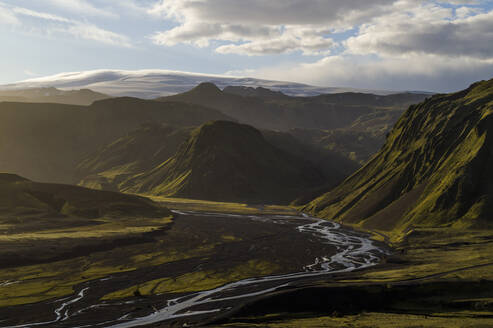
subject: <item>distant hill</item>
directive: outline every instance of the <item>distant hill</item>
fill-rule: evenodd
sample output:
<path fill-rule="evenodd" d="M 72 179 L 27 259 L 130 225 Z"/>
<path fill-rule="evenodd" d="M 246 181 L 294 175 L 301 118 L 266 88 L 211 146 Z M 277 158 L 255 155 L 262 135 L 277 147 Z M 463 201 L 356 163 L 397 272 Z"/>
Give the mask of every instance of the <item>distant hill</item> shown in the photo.
<path fill-rule="evenodd" d="M 410 105 L 424 100 L 429 94 L 413 94 L 409 93 L 381 96 L 371 94 L 347 93 L 324 95 L 313 97 L 291 97 L 265 89 L 258 88 L 254 89 L 250 88 L 229 87 L 222 91 L 212 83 L 203 83 L 187 92 L 173 96 L 158 98 L 157 101 L 168 102 L 180 102 L 203 105 L 220 111 L 227 115 L 236 119 L 242 123 L 248 124 L 262 129 L 287 130 L 295 128 L 318 129 L 335 129 L 348 127 L 364 115 L 383 115 L 390 111 L 398 110 L 403 111 Z"/>
<path fill-rule="evenodd" d="M 4 222 L 21 218 L 24 225 L 36 225 L 37 220 L 48 217 L 74 217 L 92 219 L 106 216 L 125 217 L 160 217 L 169 216 L 171 212 L 146 198 L 104 191 L 99 191 L 68 185 L 37 183 L 14 174 L 0 173 L 0 215 Z"/>
<path fill-rule="evenodd" d="M 400 119 L 388 137 L 382 150 L 367 164 L 338 187 L 308 204 L 306 209 L 326 218 L 350 224 L 356 224 L 367 228 L 398 232 L 406 232 L 418 227 L 484 228 L 493 226 L 493 173 L 493 80 L 475 83 L 464 91 L 445 95 L 436 95 L 418 105 L 411 106 Z"/>
<path fill-rule="evenodd" d="M 49 103 L 55 103 L 79 105 L 89 105 L 96 101 L 111 98 L 107 95 L 87 89 L 75 90 L 61 90 L 51 87 L 45 87 L 43 88 L 13 89 L 11 90 L 0 90 L 0 102 L 4 101 L 11 102 Z"/>
<path fill-rule="evenodd" d="M 148 122 L 164 123 L 177 126 L 196 126 L 211 120 L 224 119 L 232 119 L 218 111 L 200 106 L 180 103 L 163 103 L 133 98 L 114 98 L 95 102 L 89 106 L 81 106 L 58 104 L 0 103 L 0 171 L 16 173 L 38 181 L 66 183 L 74 183 L 79 181 L 75 169 L 81 160 L 90 153 Z"/>
<path fill-rule="evenodd" d="M 324 184 L 326 179 L 321 171 L 308 161 L 284 151 L 267 142 L 261 133 L 253 127 L 228 121 L 216 121 L 205 124 L 193 131 L 190 137 L 171 158 L 146 173 L 138 175 L 127 183 L 132 186 L 124 189 L 124 191 L 209 200 L 252 202 L 257 203 L 288 203 L 307 191 Z"/>

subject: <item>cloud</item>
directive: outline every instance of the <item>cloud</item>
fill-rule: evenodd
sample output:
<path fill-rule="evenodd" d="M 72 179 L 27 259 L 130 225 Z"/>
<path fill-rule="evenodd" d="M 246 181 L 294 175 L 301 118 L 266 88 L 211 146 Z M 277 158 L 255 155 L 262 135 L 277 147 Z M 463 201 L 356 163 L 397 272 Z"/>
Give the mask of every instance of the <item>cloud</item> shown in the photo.
<path fill-rule="evenodd" d="M 58 22 L 68 23 L 72 23 L 69 19 L 48 13 L 33 11 L 25 8 L 15 7 L 11 11 L 15 13 L 21 15 L 29 16 L 46 20 L 50 20 Z"/>
<path fill-rule="evenodd" d="M 128 47 L 132 47 L 130 40 L 124 35 L 101 28 L 94 24 L 88 22 L 71 19 L 49 13 L 36 11 L 20 7 L 10 7 L 2 6 L 0 2 L 0 20 L 6 22 L 1 19 L 4 12 L 10 15 L 5 17 L 12 17 L 14 23 L 18 26 L 25 24 L 19 17 L 24 16 L 45 21 L 43 24 L 36 24 L 34 29 L 29 27 L 29 34 L 39 30 L 44 34 L 52 35 L 53 34 L 67 34 L 76 38 L 95 41 L 110 45 Z"/>
<path fill-rule="evenodd" d="M 20 23 L 19 19 L 18 19 L 13 11 L 2 3 L 0 1 L 0 25 L 8 25 L 12 26 L 15 25 L 19 25 Z"/>
<path fill-rule="evenodd" d="M 388 6 L 397 0 L 334 0 L 329 3 L 325 0 L 299 0 L 277 1 L 251 0 L 162 0 L 149 10 L 150 15 L 174 20 L 178 26 L 154 34 L 151 38 L 156 44 L 171 46 L 181 43 L 191 44 L 201 47 L 209 46 L 212 41 L 220 41 L 224 44 L 216 48 L 217 52 L 251 55 L 277 54 L 299 51 L 306 55 L 327 53 L 335 44 L 329 34 L 349 29 L 375 16 L 387 12 Z"/>
<path fill-rule="evenodd" d="M 33 77 L 39 76 L 40 75 L 28 69 L 25 69 L 24 72 L 25 76 L 26 74 L 27 76 L 32 78 Z"/>
<path fill-rule="evenodd" d="M 312 63 L 287 63 L 272 67 L 267 67 L 254 70 L 248 70 L 248 75 L 259 78 L 278 80 L 289 80 L 302 82 L 310 84 L 328 86 L 347 86 L 370 89 L 405 90 L 422 90 L 444 92 L 459 90 L 479 79 L 489 79 L 493 74 L 493 59 L 478 59 L 463 57 L 452 58 L 434 55 L 414 55 L 404 57 L 383 59 L 372 56 L 346 55 L 327 56 L 322 59 Z M 236 75 L 243 75 L 244 72 L 236 71 Z"/>
<path fill-rule="evenodd" d="M 86 0 L 44 0 L 45 4 L 47 4 L 61 9 L 67 11 L 81 15 L 97 16 L 112 17 L 118 17 L 118 15 L 109 9 L 104 9 L 96 7 Z"/>
<path fill-rule="evenodd" d="M 470 12 L 457 18 L 452 9 L 430 4 L 419 6 L 413 6 L 401 11 L 379 17 L 361 27 L 357 36 L 349 38 L 346 42 L 347 51 L 354 54 L 375 54 L 381 56 L 398 56 L 406 54 L 432 54 L 446 56 L 467 56 L 486 59 L 493 57 L 493 12 L 475 14 Z"/>
<path fill-rule="evenodd" d="M 91 40 L 111 45 L 126 47 L 130 47 L 132 46 L 129 40 L 126 36 L 110 31 L 100 28 L 97 26 L 92 24 L 77 22 L 77 23 L 70 25 L 66 31 L 68 33 L 74 36 L 82 39 Z"/>

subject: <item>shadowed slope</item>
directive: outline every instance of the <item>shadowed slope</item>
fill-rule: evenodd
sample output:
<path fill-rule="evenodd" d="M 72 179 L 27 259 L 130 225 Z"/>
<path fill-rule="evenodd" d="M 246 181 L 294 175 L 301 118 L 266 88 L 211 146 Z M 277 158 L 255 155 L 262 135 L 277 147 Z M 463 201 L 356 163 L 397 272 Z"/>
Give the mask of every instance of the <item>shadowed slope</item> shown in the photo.
<path fill-rule="evenodd" d="M 493 80 L 476 83 L 464 91 L 446 95 L 437 95 L 418 105 L 411 107 L 398 122 L 388 137 L 385 146 L 368 164 L 335 189 L 308 204 L 307 209 L 329 219 L 335 219 L 346 223 L 359 224 L 365 227 L 385 230 L 406 231 L 415 227 L 476 227 L 491 226 L 493 213 L 493 175 L 491 171 L 493 164 Z"/>
<path fill-rule="evenodd" d="M 40 181 L 73 183 L 79 180 L 75 175 L 75 167 L 85 156 L 146 122 L 166 123 L 178 126 L 195 126 L 216 119 L 229 119 L 227 116 L 215 110 L 196 105 L 177 103 L 162 103 L 131 98 L 116 98 L 96 102 L 90 106 L 81 106 L 56 104 L 0 103 L 0 170 L 19 174 Z"/>
<path fill-rule="evenodd" d="M 16 222 L 16 229 L 21 225 L 26 224 L 31 220 L 43 219 L 36 224 L 45 224 L 48 217 L 75 217 L 92 219 L 105 216 L 128 217 L 161 217 L 170 215 L 169 211 L 146 198 L 105 191 L 99 191 L 68 185 L 39 183 L 31 181 L 14 174 L 0 173 L 0 217 L 3 223 L 10 223 L 9 219 Z"/>

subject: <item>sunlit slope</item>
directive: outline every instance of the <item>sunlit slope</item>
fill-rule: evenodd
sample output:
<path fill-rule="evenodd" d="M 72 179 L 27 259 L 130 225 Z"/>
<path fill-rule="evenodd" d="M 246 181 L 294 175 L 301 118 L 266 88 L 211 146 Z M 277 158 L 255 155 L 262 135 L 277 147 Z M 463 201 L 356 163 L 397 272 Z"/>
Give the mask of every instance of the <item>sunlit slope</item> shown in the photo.
<path fill-rule="evenodd" d="M 154 123 L 146 123 L 140 128 L 130 132 L 87 156 L 77 167 L 77 176 L 83 177 L 79 185 L 102 190 L 112 190 L 116 191 L 121 190 L 128 185 L 128 181 L 136 175 L 150 170 L 166 161 L 175 154 L 181 144 L 187 140 L 193 128 L 179 127 Z"/>
<path fill-rule="evenodd" d="M 475 228 L 491 226 L 493 214 L 493 135 L 493 80 L 476 83 L 464 91 L 446 95 L 436 95 L 418 105 L 411 106 L 398 122 L 388 137 L 385 145 L 379 153 L 365 166 L 332 191 L 316 199 L 307 205 L 307 209 L 323 217 L 353 224 L 359 224 L 367 228 L 401 232 L 417 227 L 440 227 Z"/>
<path fill-rule="evenodd" d="M 245 201 L 265 203 L 279 202 L 284 203 L 294 199 L 301 193 L 319 185 L 325 181 L 323 174 L 309 162 L 286 152 L 268 143 L 259 131 L 252 127 L 228 121 L 216 121 L 208 123 L 193 131 L 188 141 L 182 145 L 176 154 L 167 161 L 148 172 L 135 177 L 131 182 L 134 186 L 124 190 L 126 191 L 198 199 L 228 201 Z"/>

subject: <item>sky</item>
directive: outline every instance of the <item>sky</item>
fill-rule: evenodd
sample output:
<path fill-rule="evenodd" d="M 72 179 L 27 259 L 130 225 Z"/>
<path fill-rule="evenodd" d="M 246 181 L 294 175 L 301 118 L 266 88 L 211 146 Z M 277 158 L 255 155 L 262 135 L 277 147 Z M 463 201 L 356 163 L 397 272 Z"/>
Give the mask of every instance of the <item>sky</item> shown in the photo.
<path fill-rule="evenodd" d="M 421 90 L 443 92 L 459 90 L 478 80 L 493 78 L 493 0 L 212 0 L 0 0 L 0 83 L 9 83 L 58 73 L 100 69 L 164 69 L 202 73 L 223 74 L 307 83 L 320 86 L 396 90 Z"/>

